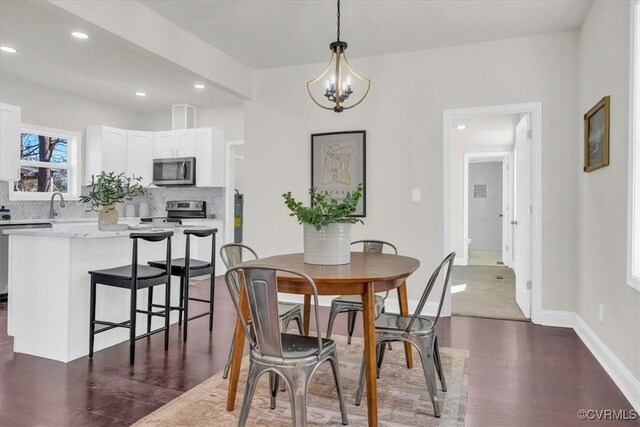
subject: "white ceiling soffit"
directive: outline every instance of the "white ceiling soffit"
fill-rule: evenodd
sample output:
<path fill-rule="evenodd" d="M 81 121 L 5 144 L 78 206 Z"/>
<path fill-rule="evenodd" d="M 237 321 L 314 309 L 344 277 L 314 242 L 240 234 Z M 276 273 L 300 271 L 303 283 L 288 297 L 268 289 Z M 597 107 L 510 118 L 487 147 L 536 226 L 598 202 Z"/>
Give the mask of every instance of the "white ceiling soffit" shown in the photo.
<path fill-rule="evenodd" d="M 54 0 L 48 0 L 48 3 L 77 16 L 119 37 L 135 46 L 181 66 L 207 79 L 218 88 L 243 99 L 249 99 L 252 94 L 252 70 L 237 60 L 200 39 L 184 29 L 134 0 L 120 1 Z M 192 7 L 181 2 L 177 2 L 183 7 Z"/>
<path fill-rule="evenodd" d="M 511 149 L 515 141 L 515 128 L 520 119 L 521 114 L 505 114 L 493 115 L 473 116 L 462 118 L 457 118 L 453 121 L 452 138 L 452 148 L 457 149 L 476 149 L 480 150 L 492 148 L 500 148 Z M 457 129 L 457 125 L 465 125 L 467 129 Z"/>
<path fill-rule="evenodd" d="M 354 57 L 377 55 L 536 35 L 579 29 L 591 5 L 591 0 L 510 0 L 403 0 L 365 1 L 343 0 L 342 5 L 342 39 L 350 43 L 347 53 Z M 336 38 L 336 2 L 313 0 L 281 0 L 277 1 L 251 0 L 222 1 L 192 0 L 139 0 L 143 4 L 206 42 L 254 69 L 263 69 L 323 62 L 330 57 L 329 44 Z"/>
<path fill-rule="evenodd" d="M 0 43 L 14 46 L 19 50 L 17 55 L 0 55 L 0 76 L 13 76 L 26 81 L 125 107 L 133 111 L 146 112 L 168 110 L 172 104 L 187 103 L 202 107 L 237 102 L 238 98 L 208 84 L 205 90 L 194 89 L 194 83 L 203 81 L 201 76 L 148 52 L 143 54 L 116 37 L 70 14 L 55 8 L 41 7 L 42 3 L 19 1 L 0 1 Z M 88 40 L 78 40 L 70 36 L 71 31 L 81 31 L 90 35 Z M 147 96 L 143 98 L 135 96 L 136 91 L 146 92 Z"/>

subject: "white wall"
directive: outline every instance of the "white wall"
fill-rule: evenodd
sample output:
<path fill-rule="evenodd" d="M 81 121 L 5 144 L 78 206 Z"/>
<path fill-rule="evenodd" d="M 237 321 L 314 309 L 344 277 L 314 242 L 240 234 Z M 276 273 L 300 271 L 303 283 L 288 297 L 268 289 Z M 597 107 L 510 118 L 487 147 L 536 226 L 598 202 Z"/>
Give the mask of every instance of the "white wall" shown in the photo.
<path fill-rule="evenodd" d="M 636 378 L 640 380 L 640 293 L 626 284 L 626 241 L 629 231 L 627 227 L 629 132 L 629 91 L 630 7 L 629 2 L 595 1 L 580 32 L 580 82 L 579 105 L 581 113 L 585 113 L 605 95 L 611 96 L 610 137 L 610 166 L 588 173 L 583 173 L 581 169 L 576 169 L 579 181 L 581 217 L 579 286 L 576 295 L 579 301 L 578 314 Z M 599 303 L 605 305 L 604 324 L 598 320 Z M 582 131 L 575 144 L 582 148 Z M 576 125 L 582 130 L 582 119 Z"/>
<path fill-rule="evenodd" d="M 84 131 L 87 126 L 99 124 L 123 128 L 136 128 L 139 118 L 139 113 L 117 106 L 43 86 L 14 77 L 4 74 L 0 76 L 0 102 L 21 106 L 22 122 L 31 124 L 81 132 L 84 140 Z"/>
<path fill-rule="evenodd" d="M 196 127 L 215 127 L 225 130 L 225 141 L 244 140 L 244 104 L 241 102 L 214 107 L 206 108 L 197 108 L 196 113 Z M 172 123 L 171 112 L 171 105 L 166 110 L 154 113 L 146 113 L 141 115 L 139 126 L 139 130 L 156 131 L 167 130 L 171 130 Z"/>
<path fill-rule="evenodd" d="M 579 165 L 580 147 L 576 145 L 578 130 L 574 124 L 577 116 L 577 33 L 571 32 L 366 58 L 352 61 L 354 69 L 373 80 L 370 96 L 356 109 L 339 114 L 319 109 L 307 96 L 304 83 L 322 71 L 324 64 L 258 71 L 254 78 L 254 98 L 245 103 L 246 197 L 245 241 L 256 248 L 262 256 L 302 250 L 302 228 L 288 214 L 280 195 L 289 190 L 304 200 L 310 183 L 310 133 L 365 129 L 367 133 L 367 224 L 353 226 L 353 238 L 378 238 L 394 242 L 402 254 L 418 258 L 423 266 L 408 280 L 409 299 L 419 297 L 432 270 L 443 257 L 443 156 L 442 113 L 444 109 L 541 101 L 543 105 L 543 214 L 543 308 L 575 311 L 577 256 L 577 186 L 575 170 Z M 422 202 L 410 202 L 411 188 L 422 188 Z"/>
<path fill-rule="evenodd" d="M 468 183 L 468 196 L 469 222 L 468 227 L 469 237 L 472 241 L 468 249 L 495 251 L 502 252 L 502 207 L 503 203 L 502 196 L 502 168 L 502 162 L 477 162 L 469 164 Z M 475 197 L 474 185 L 486 185 L 486 197 Z"/>

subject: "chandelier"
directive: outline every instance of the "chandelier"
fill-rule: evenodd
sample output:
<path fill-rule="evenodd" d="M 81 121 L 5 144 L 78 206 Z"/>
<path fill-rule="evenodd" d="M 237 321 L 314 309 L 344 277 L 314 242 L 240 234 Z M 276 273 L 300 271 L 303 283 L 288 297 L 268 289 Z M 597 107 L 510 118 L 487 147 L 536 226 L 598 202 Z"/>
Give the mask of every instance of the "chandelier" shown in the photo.
<path fill-rule="evenodd" d="M 356 106 L 362 102 L 369 92 L 371 83 L 370 79 L 361 76 L 355 72 L 348 62 L 345 52 L 348 46 L 346 42 L 340 40 L 340 0 L 337 0 L 337 40 L 329 45 L 332 52 L 329 63 L 320 76 L 307 82 L 307 87 L 309 95 L 315 104 L 324 109 L 331 110 L 338 113 Z M 362 97 L 357 101 L 351 96 L 359 93 L 363 93 Z M 314 85 L 324 79 L 325 85 L 320 84 Z"/>

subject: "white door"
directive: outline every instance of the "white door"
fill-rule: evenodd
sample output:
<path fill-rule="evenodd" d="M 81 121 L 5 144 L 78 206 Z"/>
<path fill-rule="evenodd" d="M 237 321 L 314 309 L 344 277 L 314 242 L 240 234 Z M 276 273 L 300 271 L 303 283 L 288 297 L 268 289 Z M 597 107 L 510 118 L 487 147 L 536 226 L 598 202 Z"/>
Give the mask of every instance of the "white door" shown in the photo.
<path fill-rule="evenodd" d="M 113 128 L 104 126 L 102 129 L 101 154 L 102 159 L 101 166 L 102 171 L 109 173 L 114 172 L 115 174 L 126 173 L 127 169 L 126 164 L 126 131 L 121 129 Z"/>
<path fill-rule="evenodd" d="M 152 183 L 153 163 L 153 133 L 140 131 L 127 131 L 127 175 L 133 174 L 138 177 L 142 178 L 141 184 L 146 186 Z"/>
<path fill-rule="evenodd" d="M 514 249 L 514 268 L 516 279 L 516 302 L 526 317 L 530 317 L 531 301 L 531 292 L 528 285 L 531 279 L 530 273 L 531 235 L 531 182 L 530 178 L 531 164 L 531 135 L 530 116 L 526 113 L 516 127 L 516 140 L 514 153 L 515 161 L 515 213 L 513 221 Z"/>
<path fill-rule="evenodd" d="M 502 162 L 503 174 L 503 180 L 502 191 L 503 195 L 502 200 L 503 206 L 501 215 L 502 223 L 502 261 L 505 266 L 511 267 L 512 263 L 511 260 L 512 258 L 513 246 L 510 240 L 511 232 L 512 227 L 510 223 L 511 219 L 511 195 L 512 193 L 510 175 L 510 166 L 509 157 L 504 157 Z"/>

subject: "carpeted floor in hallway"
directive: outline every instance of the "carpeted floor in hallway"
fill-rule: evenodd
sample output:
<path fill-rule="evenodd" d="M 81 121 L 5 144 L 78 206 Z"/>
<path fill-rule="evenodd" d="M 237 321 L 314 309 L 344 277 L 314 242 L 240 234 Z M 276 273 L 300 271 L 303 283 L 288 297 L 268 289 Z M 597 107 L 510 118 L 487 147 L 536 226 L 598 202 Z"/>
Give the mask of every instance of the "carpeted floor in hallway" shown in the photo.
<path fill-rule="evenodd" d="M 527 320 L 515 302 L 515 276 L 513 270 L 507 267 L 471 266 L 454 266 L 451 279 L 452 299 L 452 314 L 457 315 L 462 315 L 478 317 L 484 317 L 500 319 Z"/>

